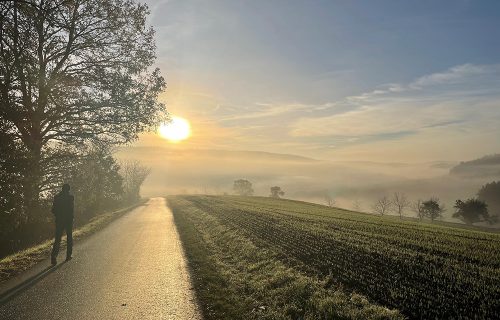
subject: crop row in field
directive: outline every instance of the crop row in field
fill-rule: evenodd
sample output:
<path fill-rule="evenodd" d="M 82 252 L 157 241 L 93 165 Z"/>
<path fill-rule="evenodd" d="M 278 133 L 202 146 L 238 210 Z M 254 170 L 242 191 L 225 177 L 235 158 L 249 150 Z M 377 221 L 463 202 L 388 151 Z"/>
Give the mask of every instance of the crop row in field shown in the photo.
<path fill-rule="evenodd" d="M 372 300 L 387 306 L 398 309 L 411 318 L 500 318 L 500 235 L 462 229 L 437 226 L 362 214 L 300 202 L 263 198 L 184 196 L 185 201 L 211 217 L 230 230 L 234 230 L 261 248 L 277 253 L 282 261 L 309 274 L 321 277 L 333 277 L 337 282 L 366 296 Z"/>
<path fill-rule="evenodd" d="M 375 305 L 359 294 L 347 294 L 334 284 L 331 277 L 318 277 L 305 274 L 283 263 L 277 253 L 257 246 L 249 239 L 241 234 L 239 230 L 220 223 L 218 218 L 194 206 L 192 202 L 180 197 L 169 197 L 169 204 L 173 211 L 175 220 L 189 263 L 195 288 L 206 319 L 305 319 L 402 319 L 401 315 L 396 311 Z"/>

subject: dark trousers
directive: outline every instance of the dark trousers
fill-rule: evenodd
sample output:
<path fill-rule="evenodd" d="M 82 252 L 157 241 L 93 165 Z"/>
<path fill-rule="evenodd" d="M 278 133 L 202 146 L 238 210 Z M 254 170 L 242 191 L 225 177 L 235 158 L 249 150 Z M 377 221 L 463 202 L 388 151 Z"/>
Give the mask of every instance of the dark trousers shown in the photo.
<path fill-rule="evenodd" d="M 73 239 L 72 235 L 73 223 L 73 218 L 56 218 L 56 224 L 55 239 L 51 256 L 56 258 L 59 252 L 62 235 L 64 230 L 66 231 L 67 239 L 67 251 L 66 256 L 69 257 L 72 255 Z"/>

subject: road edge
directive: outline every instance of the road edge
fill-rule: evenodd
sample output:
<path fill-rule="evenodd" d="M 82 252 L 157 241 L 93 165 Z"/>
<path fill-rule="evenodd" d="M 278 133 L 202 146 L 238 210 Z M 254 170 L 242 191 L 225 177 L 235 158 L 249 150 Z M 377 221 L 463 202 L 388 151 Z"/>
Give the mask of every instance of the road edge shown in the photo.
<path fill-rule="evenodd" d="M 28 271 L 41 262 L 48 258 L 53 244 L 53 239 L 50 239 L 43 242 L 0 259 L 0 289 L 9 281 L 18 276 L 19 276 Z M 112 222 L 121 217 L 125 214 L 146 203 L 150 199 L 144 199 L 133 205 L 114 211 L 101 214 L 93 218 L 86 224 L 73 231 L 73 236 L 75 240 L 80 240 L 85 238 L 104 228 Z M 64 247 L 66 243 L 65 236 L 62 242 L 62 247 Z"/>

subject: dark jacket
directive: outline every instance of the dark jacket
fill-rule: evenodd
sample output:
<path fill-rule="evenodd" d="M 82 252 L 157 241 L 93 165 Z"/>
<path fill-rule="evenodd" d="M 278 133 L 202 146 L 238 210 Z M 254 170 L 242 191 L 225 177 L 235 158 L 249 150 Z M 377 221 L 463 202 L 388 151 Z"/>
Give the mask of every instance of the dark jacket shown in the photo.
<path fill-rule="evenodd" d="M 54 198 L 52 208 L 52 212 L 56 218 L 69 218 L 73 219 L 74 213 L 74 196 L 68 193 L 60 192 Z"/>

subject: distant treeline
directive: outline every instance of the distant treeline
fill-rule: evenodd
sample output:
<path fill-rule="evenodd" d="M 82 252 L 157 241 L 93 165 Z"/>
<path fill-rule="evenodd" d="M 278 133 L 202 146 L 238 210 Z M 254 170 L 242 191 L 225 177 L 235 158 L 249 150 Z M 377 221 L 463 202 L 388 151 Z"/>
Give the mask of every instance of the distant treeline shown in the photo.
<path fill-rule="evenodd" d="M 478 222 L 486 222 L 494 224 L 499 222 L 500 212 L 500 181 L 489 183 L 481 187 L 476 196 L 465 200 L 457 199 L 453 207 L 454 211 L 452 214 L 453 217 L 461 220 L 465 223 L 471 225 Z M 428 199 L 418 199 L 412 202 L 404 192 L 395 192 L 390 196 L 384 195 L 378 198 L 372 206 L 370 212 L 380 215 L 392 213 L 402 218 L 406 216 L 407 211 L 413 212 L 416 218 L 420 220 L 427 218 L 433 221 L 443 217 L 443 213 L 447 210 L 438 197 L 432 197 Z M 238 195 L 245 196 L 252 196 L 254 193 L 253 185 L 249 180 L 243 179 L 234 180 L 233 187 L 233 192 Z M 274 186 L 270 188 L 270 197 L 277 198 L 284 196 L 285 192 L 278 186 Z M 330 207 L 335 207 L 337 203 L 333 195 L 325 191 L 324 198 L 325 204 Z M 361 204 L 359 200 L 355 200 L 352 206 L 353 211 L 361 211 Z"/>
<path fill-rule="evenodd" d="M 496 154 L 494 155 L 490 155 L 477 159 L 465 162 L 462 162 L 450 170 L 451 175 L 467 177 L 500 177 L 500 154 Z"/>

